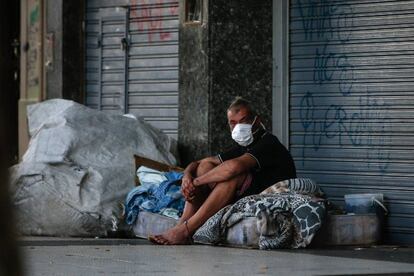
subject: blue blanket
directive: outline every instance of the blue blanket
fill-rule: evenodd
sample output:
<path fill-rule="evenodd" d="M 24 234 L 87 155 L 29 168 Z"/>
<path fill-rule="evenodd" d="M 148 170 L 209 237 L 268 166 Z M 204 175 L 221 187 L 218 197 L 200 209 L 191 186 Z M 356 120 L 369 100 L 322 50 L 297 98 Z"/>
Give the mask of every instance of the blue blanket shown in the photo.
<path fill-rule="evenodd" d="M 167 179 L 158 185 L 154 184 L 146 184 L 136 187 L 128 193 L 126 200 L 125 217 L 126 223 L 130 225 L 134 223 L 138 215 L 140 210 L 156 213 L 162 213 L 167 210 L 170 214 L 172 210 L 177 210 L 177 217 L 181 216 L 184 206 L 185 200 L 181 193 L 181 180 L 183 173 L 171 171 L 164 174 Z"/>

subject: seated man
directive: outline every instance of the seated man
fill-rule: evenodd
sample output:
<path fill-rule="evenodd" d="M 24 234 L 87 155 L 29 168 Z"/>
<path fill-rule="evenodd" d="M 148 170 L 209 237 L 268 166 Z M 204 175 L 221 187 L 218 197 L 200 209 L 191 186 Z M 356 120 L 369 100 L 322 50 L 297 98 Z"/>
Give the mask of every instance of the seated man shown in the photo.
<path fill-rule="evenodd" d="M 267 131 L 248 101 L 238 97 L 228 108 L 227 115 L 232 137 L 238 145 L 228 151 L 212 157 L 208 157 L 201 160 L 190 163 L 185 170 L 182 180 L 182 193 L 186 200 L 184 211 L 178 224 L 161 235 L 149 236 L 150 240 L 155 243 L 168 245 L 181 244 L 187 244 L 191 242 L 191 237 L 197 229 L 201 226 L 213 215 L 222 208 L 240 198 L 245 196 L 259 193 L 268 187 L 280 181 L 296 177 L 296 172 L 293 160 L 289 152 L 279 141 L 276 137 Z"/>

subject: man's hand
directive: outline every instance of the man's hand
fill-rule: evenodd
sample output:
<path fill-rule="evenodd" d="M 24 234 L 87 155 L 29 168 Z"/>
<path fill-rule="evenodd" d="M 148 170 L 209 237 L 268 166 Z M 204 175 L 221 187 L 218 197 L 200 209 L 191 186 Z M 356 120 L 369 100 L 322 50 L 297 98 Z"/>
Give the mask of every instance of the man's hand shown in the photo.
<path fill-rule="evenodd" d="M 183 178 L 182 179 L 182 183 L 181 187 L 183 196 L 184 196 L 185 200 L 190 202 L 194 199 L 195 187 L 193 183 L 193 177 L 189 174 L 184 174 Z"/>

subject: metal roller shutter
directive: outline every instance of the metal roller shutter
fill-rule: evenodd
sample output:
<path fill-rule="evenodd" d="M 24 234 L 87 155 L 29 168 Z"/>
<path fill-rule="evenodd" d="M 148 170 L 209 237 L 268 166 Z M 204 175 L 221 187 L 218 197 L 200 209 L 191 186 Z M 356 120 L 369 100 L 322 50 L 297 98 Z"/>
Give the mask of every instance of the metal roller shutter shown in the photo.
<path fill-rule="evenodd" d="M 342 205 L 344 194 L 372 192 L 383 193 L 390 212 L 386 228 L 387 240 L 391 242 L 414 244 L 414 28 L 414 1 L 292 0 L 290 10 L 290 148 L 295 160 L 299 175 L 313 178 L 319 183 L 332 201 Z"/>
<path fill-rule="evenodd" d="M 177 140 L 178 124 L 178 0 L 117 0 L 109 1 L 87 0 L 86 23 L 86 105 L 109 112 L 120 113 L 131 113 L 142 117 L 148 122 Z"/>

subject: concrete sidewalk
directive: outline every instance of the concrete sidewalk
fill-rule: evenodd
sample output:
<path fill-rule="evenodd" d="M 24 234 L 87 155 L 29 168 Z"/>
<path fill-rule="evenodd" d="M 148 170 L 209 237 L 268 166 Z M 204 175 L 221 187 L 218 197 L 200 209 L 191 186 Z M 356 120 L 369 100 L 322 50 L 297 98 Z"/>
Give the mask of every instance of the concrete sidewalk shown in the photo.
<path fill-rule="evenodd" d="M 20 243 L 24 260 L 24 270 L 27 275 L 108 275 L 112 274 L 123 275 L 277 275 L 408 275 L 414 275 L 414 248 L 401 248 L 389 246 L 370 248 L 303 249 L 299 250 L 289 250 L 267 251 L 198 245 L 184 246 L 157 246 L 140 239 L 79 239 L 42 238 L 24 238 Z"/>

